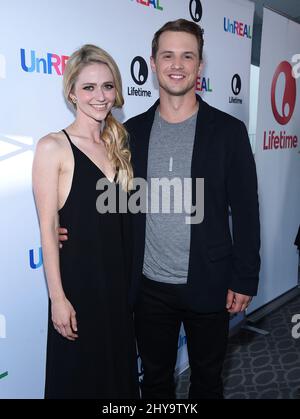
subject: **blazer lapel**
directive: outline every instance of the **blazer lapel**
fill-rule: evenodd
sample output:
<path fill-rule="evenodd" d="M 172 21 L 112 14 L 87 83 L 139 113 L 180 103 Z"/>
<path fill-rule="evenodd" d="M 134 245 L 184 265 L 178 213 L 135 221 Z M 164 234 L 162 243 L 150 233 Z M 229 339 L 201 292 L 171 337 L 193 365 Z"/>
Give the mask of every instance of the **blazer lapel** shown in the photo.
<path fill-rule="evenodd" d="M 207 152 L 210 142 L 210 138 L 213 132 L 214 127 L 213 120 L 213 113 L 210 108 L 210 106 L 201 99 L 197 94 L 196 96 L 199 103 L 199 107 L 196 125 L 195 137 L 192 157 L 191 174 L 192 178 L 205 177 L 205 165 Z M 150 136 L 156 109 L 159 104 L 159 100 L 157 100 L 153 106 L 146 112 L 143 124 L 139 129 L 140 135 L 136 142 L 135 171 L 135 175 L 146 179 L 147 175 L 148 155 Z"/>
<path fill-rule="evenodd" d="M 192 199 L 194 206 L 196 202 L 196 178 L 204 178 L 204 195 L 205 193 L 205 179 L 207 171 L 206 169 L 208 156 L 209 155 L 208 151 L 210 146 L 214 128 L 213 119 L 213 113 L 210 106 L 203 101 L 198 95 L 197 98 L 199 102 L 199 109 L 197 118 L 196 127 L 194 146 L 192 158 L 191 173 L 193 187 L 192 188 Z M 199 249 L 202 249 L 204 255 L 205 253 L 206 236 L 205 229 L 205 221 L 198 224 L 192 224 L 191 229 L 189 271 L 188 278 L 195 278 L 194 269 L 198 266 L 199 260 Z M 204 210 L 204 220 L 205 218 L 205 208 Z M 188 285 L 190 285 L 190 281 L 188 281 Z"/>
<path fill-rule="evenodd" d="M 156 109 L 159 104 L 159 99 L 147 112 L 144 119 L 143 124 L 139 129 L 139 134 L 140 132 L 139 138 L 136 139 L 136 146 L 135 167 L 135 176 L 147 179 L 148 156 L 150 137 Z"/>
<path fill-rule="evenodd" d="M 194 145 L 192 157 L 191 174 L 193 179 L 198 178 L 205 178 L 205 167 L 207 154 L 210 143 L 210 139 L 212 135 L 214 127 L 213 120 L 213 114 L 211 110 L 209 105 L 206 103 L 197 95 L 197 99 L 199 103 L 199 107 L 197 119 Z"/>

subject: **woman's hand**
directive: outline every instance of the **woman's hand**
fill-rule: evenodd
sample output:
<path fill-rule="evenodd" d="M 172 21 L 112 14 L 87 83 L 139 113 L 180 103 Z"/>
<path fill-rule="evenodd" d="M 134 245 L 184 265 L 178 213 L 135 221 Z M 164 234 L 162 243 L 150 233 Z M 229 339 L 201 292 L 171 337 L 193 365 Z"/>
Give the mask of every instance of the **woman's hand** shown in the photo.
<path fill-rule="evenodd" d="M 78 338 L 77 329 L 76 313 L 73 307 L 66 297 L 58 299 L 51 301 L 51 305 L 52 319 L 54 327 L 61 335 L 69 340 L 74 341 Z"/>

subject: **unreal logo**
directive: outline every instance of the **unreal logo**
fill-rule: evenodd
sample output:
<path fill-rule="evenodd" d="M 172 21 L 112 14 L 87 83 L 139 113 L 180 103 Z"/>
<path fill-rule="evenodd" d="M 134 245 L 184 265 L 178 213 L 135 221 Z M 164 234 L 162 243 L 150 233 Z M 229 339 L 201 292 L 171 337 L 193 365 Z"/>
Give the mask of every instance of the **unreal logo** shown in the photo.
<path fill-rule="evenodd" d="M 34 249 L 30 249 L 29 252 L 29 262 L 31 269 L 39 269 L 43 264 L 43 259 L 42 250 L 41 246 L 38 250 L 38 259 L 35 258 L 35 254 Z"/>
<path fill-rule="evenodd" d="M 163 11 L 163 8 L 161 4 L 161 0 L 135 0 L 138 3 L 142 5 L 150 7 L 151 6 L 156 9 L 162 11 Z"/>
<path fill-rule="evenodd" d="M 36 50 L 31 50 L 29 55 L 24 48 L 20 48 L 21 65 L 22 69 L 26 72 L 31 73 L 35 72 L 40 73 L 49 74 L 56 74 L 61 76 L 64 74 L 66 63 L 69 57 L 65 55 L 60 56 L 56 54 L 52 53 L 48 53 L 41 57 L 37 56 Z"/>
<path fill-rule="evenodd" d="M 286 61 L 282 61 L 278 66 L 276 70 L 272 81 L 271 94 L 271 98 L 272 110 L 275 118 L 278 123 L 282 125 L 286 125 L 290 120 L 294 112 L 296 100 L 296 81 L 293 75 L 293 70 L 291 64 Z M 281 105 L 279 111 L 276 103 L 276 95 L 278 80 L 282 73 L 285 77 L 285 83 L 282 101 Z"/>
<path fill-rule="evenodd" d="M 196 21 L 197 23 L 201 21 L 203 11 L 201 1 L 199 0 L 190 0 L 189 9 L 191 17 L 195 23 Z"/>

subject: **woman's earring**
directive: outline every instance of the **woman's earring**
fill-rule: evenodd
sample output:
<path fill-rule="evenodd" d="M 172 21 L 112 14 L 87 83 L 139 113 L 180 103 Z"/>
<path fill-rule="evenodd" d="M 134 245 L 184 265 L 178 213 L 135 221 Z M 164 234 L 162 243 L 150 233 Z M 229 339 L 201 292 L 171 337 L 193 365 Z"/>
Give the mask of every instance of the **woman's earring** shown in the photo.
<path fill-rule="evenodd" d="M 77 102 L 77 101 L 76 97 L 72 97 L 71 99 L 74 104 L 78 103 Z"/>

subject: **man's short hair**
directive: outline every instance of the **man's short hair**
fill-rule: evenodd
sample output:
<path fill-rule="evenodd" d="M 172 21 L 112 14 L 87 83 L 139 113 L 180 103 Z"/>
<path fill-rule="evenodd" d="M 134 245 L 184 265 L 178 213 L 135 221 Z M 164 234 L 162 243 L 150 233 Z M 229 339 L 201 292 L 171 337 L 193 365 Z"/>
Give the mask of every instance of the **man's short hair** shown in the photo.
<path fill-rule="evenodd" d="M 167 31 L 178 32 L 184 32 L 188 33 L 192 35 L 197 39 L 198 45 L 199 57 L 202 61 L 203 47 L 204 43 L 203 34 L 203 30 L 200 26 L 193 22 L 189 21 L 185 19 L 176 19 L 178 20 L 168 22 L 161 27 L 155 34 L 152 43 L 152 56 L 155 60 L 159 46 L 159 39 L 162 33 Z"/>

